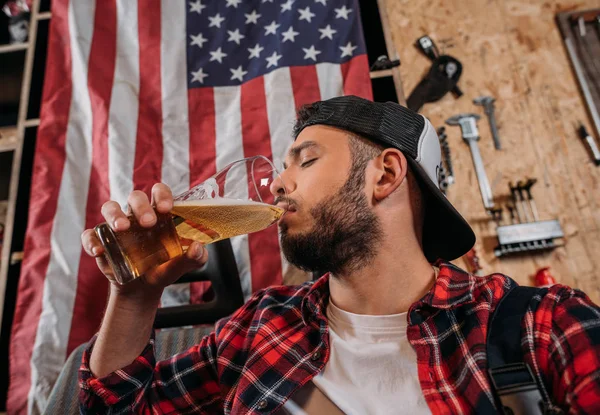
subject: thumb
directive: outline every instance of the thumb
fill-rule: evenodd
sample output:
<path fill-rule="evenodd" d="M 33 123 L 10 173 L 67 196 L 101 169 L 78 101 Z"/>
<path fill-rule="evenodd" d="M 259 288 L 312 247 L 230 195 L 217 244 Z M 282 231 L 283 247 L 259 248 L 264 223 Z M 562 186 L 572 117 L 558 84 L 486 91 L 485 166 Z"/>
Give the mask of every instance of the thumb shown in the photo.
<path fill-rule="evenodd" d="M 161 265 L 145 276 L 148 283 L 166 286 L 172 283 L 188 272 L 201 268 L 208 260 L 208 252 L 200 242 L 193 242 L 182 256 L 179 256 Z"/>

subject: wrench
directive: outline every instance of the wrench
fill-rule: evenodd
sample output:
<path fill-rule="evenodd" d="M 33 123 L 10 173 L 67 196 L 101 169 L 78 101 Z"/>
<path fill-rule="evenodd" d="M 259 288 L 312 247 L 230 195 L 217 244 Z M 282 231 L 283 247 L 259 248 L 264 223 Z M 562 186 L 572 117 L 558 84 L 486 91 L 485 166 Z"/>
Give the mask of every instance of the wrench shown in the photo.
<path fill-rule="evenodd" d="M 494 208 L 493 196 L 485 170 L 484 165 L 477 143 L 480 138 L 476 122 L 481 117 L 476 114 L 464 113 L 466 114 L 459 114 L 446 120 L 447 125 L 458 125 L 461 127 L 462 137 L 469 145 L 478 181 L 484 207 L 488 210 Z"/>
<path fill-rule="evenodd" d="M 489 96 L 481 96 L 474 99 L 473 102 L 474 104 L 483 106 L 485 114 L 487 115 L 489 122 L 495 149 L 497 150 L 501 150 L 501 146 L 495 115 L 495 109 L 494 105 L 495 99 Z"/>

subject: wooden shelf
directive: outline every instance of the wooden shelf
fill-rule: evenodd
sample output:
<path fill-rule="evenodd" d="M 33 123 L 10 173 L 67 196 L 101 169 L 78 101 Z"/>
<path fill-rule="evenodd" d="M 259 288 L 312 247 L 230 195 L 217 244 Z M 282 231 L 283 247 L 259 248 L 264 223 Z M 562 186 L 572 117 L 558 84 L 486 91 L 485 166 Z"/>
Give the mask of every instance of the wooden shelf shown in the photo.
<path fill-rule="evenodd" d="M 0 45 L 0 54 L 5 53 L 9 53 L 28 49 L 29 43 L 25 42 L 26 43 L 18 43 L 12 44 Z"/>
<path fill-rule="evenodd" d="M 17 127 L 5 127 L 0 129 L 0 152 L 13 151 L 17 148 L 19 141 L 17 134 Z"/>
<path fill-rule="evenodd" d="M 388 69 L 384 70 L 374 71 L 370 72 L 370 78 L 373 79 L 384 77 L 393 76 L 393 69 Z"/>
<path fill-rule="evenodd" d="M 38 14 L 37 17 L 38 20 L 47 20 L 51 18 L 51 12 L 43 12 Z"/>
<path fill-rule="evenodd" d="M 38 118 L 34 119 L 29 119 L 25 121 L 24 122 L 24 127 L 34 127 L 39 126 L 40 122 L 40 119 Z"/>

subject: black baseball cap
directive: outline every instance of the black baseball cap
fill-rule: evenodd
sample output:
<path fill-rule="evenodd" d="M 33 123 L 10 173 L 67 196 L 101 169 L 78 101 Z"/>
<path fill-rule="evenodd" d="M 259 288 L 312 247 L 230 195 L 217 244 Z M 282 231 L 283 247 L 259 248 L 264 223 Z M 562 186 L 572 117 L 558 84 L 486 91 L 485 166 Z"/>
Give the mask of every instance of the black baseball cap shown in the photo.
<path fill-rule="evenodd" d="M 435 129 L 427 118 L 405 107 L 393 102 L 374 102 L 355 96 L 342 96 L 308 105 L 313 109 L 307 119 L 295 125 L 294 140 L 305 127 L 316 125 L 327 125 L 351 132 L 384 146 L 397 148 L 405 155 L 409 164 L 426 199 L 423 235 L 423 248 L 426 258 L 431 262 L 441 259 L 449 261 L 465 255 L 475 244 L 475 234 L 469 225 L 448 200 L 440 189 L 439 182 L 439 174 L 441 166 L 441 152 L 439 140 Z"/>

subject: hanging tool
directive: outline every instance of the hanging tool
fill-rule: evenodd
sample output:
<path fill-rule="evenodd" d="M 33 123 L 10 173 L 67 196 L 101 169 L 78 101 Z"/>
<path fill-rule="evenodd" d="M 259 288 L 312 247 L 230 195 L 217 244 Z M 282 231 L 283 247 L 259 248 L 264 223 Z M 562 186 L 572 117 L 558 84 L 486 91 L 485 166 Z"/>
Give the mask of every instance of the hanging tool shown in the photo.
<path fill-rule="evenodd" d="M 416 47 L 427 57 L 434 63 L 439 58 L 447 55 L 440 55 L 437 47 L 433 40 L 427 35 L 425 35 L 416 40 Z M 450 79 L 457 75 L 456 80 L 457 83 L 460 76 L 459 70 L 462 73 L 462 65 L 457 59 L 451 58 L 455 61 L 451 61 L 445 66 L 444 71 L 449 79 Z M 457 85 L 454 85 L 451 90 L 456 99 L 460 97 L 464 94 Z"/>
<path fill-rule="evenodd" d="M 441 100 L 450 90 L 457 99 L 463 94 L 457 84 L 462 72 L 462 63 L 457 59 L 448 55 L 439 55 L 437 48 L 429 36 L 423 36 L 417 40 L 416 45 L 419 50 L 433 62 L 427 74 L 412 91 L 407 98 L 407 107 L 416 112 L 420 110 L 424 104 Z"/>
<path fill-rule="evenodd" d="M 530 189 L 538 182 L 534 177 L 523 180 L 519 180 L 516 185 L 509 181 L 509 187 L 513 201 L 505 206 L 510 213 L 510 224 L 497 226 L 496 230 L 498 237 L 499 245 L 495 248 L 494 253 L 498 258 L 509 254 L 550 249 L 562 245 L 563 232 L 559 220 L 539 220 L 537 208 Z M 502 223 L 502 215 L 495 209 L 491 209 L 491 213 L 497 224 Z M 534 217 L 531 222 L 529 210 Z"/>
<path fill-rule="evenodd" d="M 465 114 L 459 114 L 446 120 L 447 125 L 458 125 L 461 127 L 462 137 L 469 145 L 478 181 L 484 207 L 489 210 L 494 207 L 492 191 L 486 174 L 484 165 L 477 143 L 480 138 L 476 122 L 481 117 L 476 114 Z"/>
<path fill-rule="evenodd" d="M 583 123 L 580 122 L 578 130 L 579 135 L 582 140 L 586 141 L 591 151 L 594 162 L 596 166 L 600 166 L 600 152 L 594 140 L 589 134 L 586 129 Z"/>
<path fill-rule="evenodd" d="M 523 185 L 523 190 L 526 192 L 531 212 L 532 212 L 534 221 L 539 221 L 539 218 L 536 204 L 531 192 L 531 189 L 536 182 L 537 184 L 537 179 L 533 178 L 528 178 Z"/>
<path fill-rule="evenodd" d="M 568 29 L 569 26 L 564 17 L 559 16 L 559 21 L 567 23 L 566 27 L 559 23 L 562 32 L 565 45 L 574 70 L 594 125 L 597 135 L 600 136 L 600 113 L 599 113 L 590 91 L 590 87 L 586 79 L 584 71 L 580 60 L 571 37 L 571 30 Z M 579 14 L 574 14 L 570 16 L 571 24 L 573 24 L 578 20 Z"/>
<path fill-rule="evenodd" d="M 525 187 L 526 182 L 524 181 L 519 180 L 516 185 L 516 187 L 519 197 L 521 201 L 523 210 L 525 214 L 526 221 L 528 222 L 532 222 L 535 220 L 530 217 L 529 211 L 532 210 L 531 207 L 528 210 L 527 205 L 528 205 L 527 200 L 524 195 Z M 533 217 L 533 213 L 532 211 L 532 215 Z"/>
<path fill-rule="evenodd" d="M 501 145 L 497 125 L 495 115 L 495 108 L 494 106 L 495 98 L 488 96 L 481 96 L 474 99 L 473 103 L 477 105 L 483 106 L 485 114 L 486 114 L 488 119 L 491 131 L 495 149 L 497 150 L 501 150 Z"/>
<path fill-rule="evenodd" d="M 445 168 L 446 178 L 447 185 L 452 185 L 455 181 L 453 167 L 451 157 L 451 153 L 445 130 L 445 127 L 442 126 L 437 130 L 441 148 L 443 163 Z"/>
<path fill-rule="evenodd" d="M 509 182 L 509 187 L 514 205 L 517 215 L 519 223 L 523 223 L 526 222 L 526 218 L 522 203 L 521 202 L 520 197 L 517 186 L 513 186 L 512 182 Z"/>

